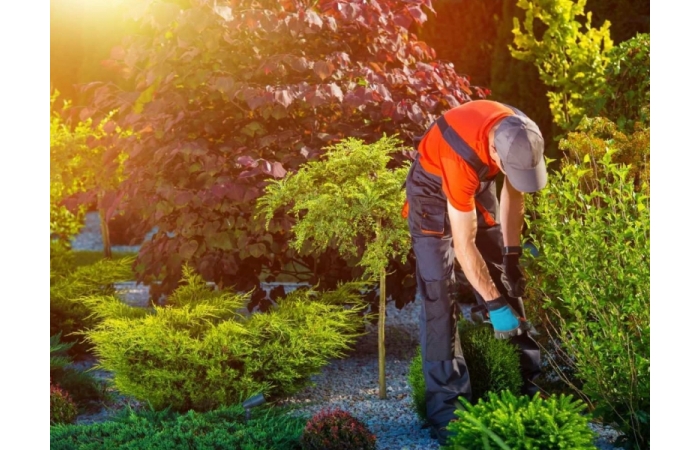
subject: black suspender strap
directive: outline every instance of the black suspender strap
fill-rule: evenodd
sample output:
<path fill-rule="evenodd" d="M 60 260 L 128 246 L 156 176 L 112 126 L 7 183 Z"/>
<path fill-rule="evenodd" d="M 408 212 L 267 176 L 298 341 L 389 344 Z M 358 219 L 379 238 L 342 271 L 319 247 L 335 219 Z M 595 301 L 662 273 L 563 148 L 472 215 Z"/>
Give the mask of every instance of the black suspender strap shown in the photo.
<path fill-rule="evenodd" d="M 483 181 L 487 179 L 489 168 L 478 156 L 474 150 L 447 122 L 443 116 L 442 116 L 436 121 L 443 137 L 453 150 L 459 154 L 473 169 L 477 174 L 479 179 Z"/>

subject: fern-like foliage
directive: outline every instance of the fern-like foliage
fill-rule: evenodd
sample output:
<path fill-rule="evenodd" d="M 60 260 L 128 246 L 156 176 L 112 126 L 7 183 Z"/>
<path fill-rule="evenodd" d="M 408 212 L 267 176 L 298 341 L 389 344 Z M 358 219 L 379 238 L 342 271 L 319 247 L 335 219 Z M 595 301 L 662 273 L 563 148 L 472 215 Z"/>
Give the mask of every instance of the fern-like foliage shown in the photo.
<path fill-rule="evenodd" d="M 505 450 L 593 450 L 594 433 L 588 426 L 588 418 L 583 412 L 586 407 L 580 400 L 574 400 L 572 396 L 556 395 L 544 400 L 537 394 L 532 399 L 528 396 L 516 396 L 507 390 L 499 393 L 488 393 L 488 400 L 481 399 L 475 406 L 461 397 L 460 400 L 465 409 L 456 411 L 457 419 L 448 425 L 447 429 L 453 433 L 448 442 L 448 448 L 453 449 L 480 450 L 494 448 Z"/>

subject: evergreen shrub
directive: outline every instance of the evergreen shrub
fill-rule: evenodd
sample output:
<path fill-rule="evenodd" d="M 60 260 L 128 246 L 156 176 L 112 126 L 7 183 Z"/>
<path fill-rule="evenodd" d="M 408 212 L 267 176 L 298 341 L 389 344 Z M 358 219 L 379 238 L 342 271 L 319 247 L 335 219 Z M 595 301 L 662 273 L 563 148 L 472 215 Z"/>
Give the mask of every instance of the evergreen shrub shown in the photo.
<path fill-rule="evenodd" d="M 362 311 L 366 306 L 359 293 L 365 283 L 346 283 L 331 293 L 308 290 L 297 290 L 278 300 L 278 304 L 265 313 L 248 314 L 246 307 L 248 296 L 213 289 L 198 275 L 186 266 L 182 285 L 169 298 L 169 305 L 148 311 L 127 306 L 112 298 L 90 303 L 95 315 L 101 322 L 93 329 L 85 333 L 88 341 L 94 345 L 101 367 L 114 373 L 114 382 L 118 390 L 139 400 L 148 402 L 156 409 L 171 408 L 178 411 L 207 410 L 241 401 L 258 392 L 270 399 L 291 394 L 309 384 L 309 376 L 317 372 L 332 358 L 342 357 L 360 334 L 357 330 L 363 322 Z"/>
<path fill-rule="evenodd" d="M 159 412 L 147 411 L 137 413 L 128 411 L 116 420 L 88 425 L 71 425 L 51 426 L 51 450 L 83 450 L 122 449 L 141 450 L 164 449 L 183 449 L 187 448 L 205 450 L 223 449 L 232 450 L 272 450 L 280 449 L 297 450 L 301 448 L 299 440 L 307 418 L 288 414 L 287 410 L 279 408 L 260 407 L 252 409 L 250 419 L 246 421 L 244 409 L 239 405 L 204 413 L 199 413 L 192 411 L 179 415 L 171 411 L 163 411 Z"/>
<path fill-rule="evenodd" d="M 458 325 L 463 353 L 469 369 L 472 391 L 473 403 L 486 396 L 488 392 L 499 392 L 505 390 L 509 390 L 513 392 L 520 392 L 523 382 L 520 367 L 520 358 L 517 348 L 508 341 L 495 338 L 492 326 L 485 324 L 474 324 L 465 320 L 459 320 Z"/>
<path fill-rule="evenodd" d="M 411 361 L 408 374 L 408 383 L 411 389 L 412 400 L 413 409 L 423 421 L 427 421 L 426 388 L 425 378 L 422 369 L 422 361 L 421 348 L 419 345 L 416 350 L 416 355 Z"/>
<path fill-rule="evenodd" d="M 475 406 L 463 398 L 459 399 L 465 409 L 455 411 L 457 419 L 446 426 L 452 434 L 448 439 L 448 449 L 482 450 L 493 448 L 508 450 L 594 450 L 594 433 L 588 426 L 588 418 L 581 413 L 587 407 L 584 403 L 569 396 L 555 395 L 544 400 L 537 393 L 532 399 L 525 395 L 517 397 L 508 390 L 498 393 L 489 392 L 487 401 L 482 398 Z"/>
<path fill-rule="evenodd" d="M 473 403 L 486 396 L 488 392 L 499 392 L 505 390 L 520 392 L 523 383 L 520 368 L 520 362 L 517 348 L 508 341 L 496 339 L 491 326 L 484 324 L 474 324 L 462 318 L 458 323 L 458 327 L 462 349 L 469 370 Z M 422 369 L 422 359 L 420 345 L 409 369 L 408 382 L 412 392 L 413 406 L 420 419 L 426 420 L 425 378 Z"/>

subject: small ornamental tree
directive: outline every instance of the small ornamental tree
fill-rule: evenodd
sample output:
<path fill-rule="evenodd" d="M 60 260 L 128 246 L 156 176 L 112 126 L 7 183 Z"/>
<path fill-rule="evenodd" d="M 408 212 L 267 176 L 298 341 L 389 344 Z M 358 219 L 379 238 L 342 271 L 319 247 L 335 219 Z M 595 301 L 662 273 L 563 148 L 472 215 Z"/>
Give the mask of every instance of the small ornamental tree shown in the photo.
<path fill-rule="evenodd" d="M 404 143 L 421 133 L 441 112 L 470 100 L 472 94 L 483 97 L 481 89 L 471 87 L 467 78 L 456 73 L 451 64 L 436 60 L 435 51 L 408 30 L 426 21 L 431 0 L 294 0 L 186 1 L 149 0 L 136 4 L 131 16 L 141 24 L 141 34 L 127 37 L 121 46 L 115 47 L 105 64 L 124 74 L 135 89 L 122 90 L 106 83 L 92 83 L 84 88 L 93 95 L 85 114 L 91 116 L 116 108 L 118 125 L 137 132 L 118 144 L 130 155 L 126 163 L 129 176 L 123 188 L 134 210 L 139 210 L 158 231 L 142 248 L 137 262 L 138 281 L 161 280 L 160 289 L 171 290 L 177 285 L 184 262 L 193 266 L 208 280 L 245 290 L 255 288 L 262 272 L 275 276 L 285 269 L 293 256 L 287 244 L 290 221 L 285 217 L 273 219 L 266 228 L 252 218 L 254 200 L 261 195 L 269 177 L 278 179 L 321 153 L 321 148 L 349 136 L 370 140 L 397 132 Z M 313 269 L 313 261 L 301 261 Z"/>
<path fill-rule="evenodd" d="M 525 18 L 522 29 L 519 19 L 514 16 L 514 46 L 509 47 L 514 58 L 535 63 L 544 84 L 552 88 L 547 94 L 555 124 L 565 130 L 573 130 L 586 112 L 590 111 L 596 100 L 596 96 L 606 82 L 605 73 L 609 59 L 608 55 L 613 46 L 610 36 L 610 23 L 606 20 L 598 30 L 591 25 L 592 13 L 583 13 L 587 0 L 517 0 L 517 6 L 525 10 Z M 535 28 L 536 20 L 544 25 L 544 32 Z M 579 22 L 581 16 L 586 18 L 585 26 Z M 586 32 L 579 31 L 583 25 Z"/>
<path fill-rule="evenodd" d="M 380 291 L 378 337 L 379 363 L 379 398 L 386 399 L 384 331 L 386 300 L 386 268 L 392 258 L 406 259 L 410 246 L 410 236 L 406 220 L 400 214 L 405 197 L 402 187 L 408 171 L 408 165 L 392 170 L 387 168 L 393 153 L 398 151 L 399 139 L 385 137 L 372 144 L 365 144 L 357 139 L 349 138 L 328 148 L 323 160 L 304 164 L 296 174 L 288 174 L 283 180 L 271 182 L 258 203 L 268 225 L 278 209 L 289 206 L 289 213 L 295 217 L 296 221 L 291 230 L 294 235 L 291 245 L 299 252 L 321 252 L 330 246 L 337 248 L 341 255 L 351 258 L 360 258 L 357 264 L 365 269 L 364 276 L 379 280 Z"/>

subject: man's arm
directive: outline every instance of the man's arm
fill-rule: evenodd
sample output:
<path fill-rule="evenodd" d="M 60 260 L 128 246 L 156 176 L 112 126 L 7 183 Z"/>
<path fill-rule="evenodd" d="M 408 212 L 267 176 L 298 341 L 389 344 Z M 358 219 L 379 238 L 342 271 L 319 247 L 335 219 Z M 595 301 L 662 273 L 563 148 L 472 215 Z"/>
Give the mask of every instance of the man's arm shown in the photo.
<path fill-rule="evenodd" d="M 447 204 L 448 214 L 450 221 L 455 255 L 459 262 L 469 282 L 483 298 L 486 301 L 493 300 L 501 296 L 495 285 L 489 273 L 485 262 L 475 243 L 477 228 L 477 218 L 475 210 L 464 212 L 455 209 L 448 200 Z"/>
<path fill-rule="evenodd" d="M 501 225 L 504 242 L 504 246 L 520 246 L 520 241 L 524 220 L 524 197 L 523 193 L 515 189 L 510 183 L 506 176 L 501 192 L 500 203 L 500 211 Z"/>

